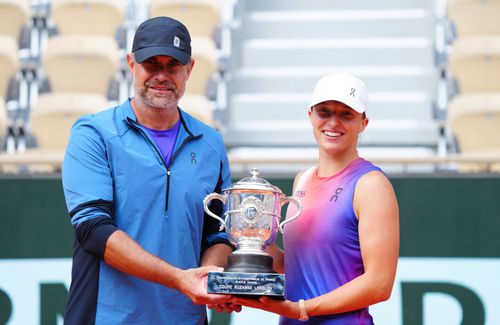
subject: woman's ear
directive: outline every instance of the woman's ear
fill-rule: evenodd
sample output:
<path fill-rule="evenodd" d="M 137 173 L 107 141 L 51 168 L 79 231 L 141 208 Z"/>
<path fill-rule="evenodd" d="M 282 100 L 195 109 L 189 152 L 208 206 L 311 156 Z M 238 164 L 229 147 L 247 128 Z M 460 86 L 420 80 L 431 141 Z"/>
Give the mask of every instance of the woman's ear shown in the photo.
<path fill-rule="evenodd" d="M 367 126 L 369 122 L 369 119 L 368 118 L 364 118 L 362 121 L 362 124 L 358 133 L 362 133 L 365 129 Z"/>

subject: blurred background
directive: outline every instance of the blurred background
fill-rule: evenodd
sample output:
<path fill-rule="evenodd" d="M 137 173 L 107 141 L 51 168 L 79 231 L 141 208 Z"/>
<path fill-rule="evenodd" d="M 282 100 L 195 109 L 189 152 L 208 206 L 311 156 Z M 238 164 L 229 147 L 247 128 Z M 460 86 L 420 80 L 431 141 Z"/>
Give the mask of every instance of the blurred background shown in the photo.
<path fill-rule="evenodd" d="M 182 21 L 191 32 L 195 67 L 179 106 L 221 132 L 224 137 L 235 181 L 247 176 L 253 166 L 259 167 L 260 175 L 290 195 L 293 177 L 297 172 L 314 164 L 317 154 L 306 109 L 316 81 L 325 74 L 344 71 L 365 80 L 370 94 L 369 125 L 360 138 L 359 154 L 382 167 L 392 181 L 400 205 L 401 223 L 401 248 L 397 278 L 391 299 L 370 309 L 378 324 L 500 324 L 500 100 L 500 0 L 491 0 L 183 0 L 0 0 L 0 324 L 61 324 L 70 279 L 72 232 L 62 193 L 60 171 L 70 129 L 77 117 L 116 105 L 134 95 L 125 59 L 138 24 L 149 17 L 168 15 Z M 277 324 L 277 317 L 247 308 L 238 315 L 210 314 L 211 324 Z"/>

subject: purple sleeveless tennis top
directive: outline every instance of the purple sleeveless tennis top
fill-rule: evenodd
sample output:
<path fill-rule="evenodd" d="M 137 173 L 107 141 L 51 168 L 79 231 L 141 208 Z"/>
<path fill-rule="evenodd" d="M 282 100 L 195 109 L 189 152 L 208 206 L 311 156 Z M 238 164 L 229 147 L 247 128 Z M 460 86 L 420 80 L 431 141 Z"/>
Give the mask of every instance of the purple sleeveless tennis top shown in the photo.
<path fill-rule="evenodd" d="M 381 169 L 361 158 L 357 158 L 339 173 L 325 178 L 316 176 L 317 167 L 313 167 L 304 172 L 297 184 L 294 194 L 301 202 L 303 206 L 303 211 L 299 218 L 284 227 L 284 239 L 285 255 L 284 264 L 286 277 L 285 284 L 285 295 L 287 299 L 294 301 L 316 297 L 331 291 L 364 273 L 364 268 L 360 248 L 358 229 L 358 222 L 353 207 L 353 198 L 355 187 L 359 178 L 368 172 Z M 309 320 L 308 324 L 374 324 L 367 307 L 360 310 L 328 316 L 313 317 Z M 304 324 L 304 322 L 281 317 L 280 324 Z M 287 217 L 292 216 L 296 211 L 296 206 L 290 205 L 287 212 Z"/>

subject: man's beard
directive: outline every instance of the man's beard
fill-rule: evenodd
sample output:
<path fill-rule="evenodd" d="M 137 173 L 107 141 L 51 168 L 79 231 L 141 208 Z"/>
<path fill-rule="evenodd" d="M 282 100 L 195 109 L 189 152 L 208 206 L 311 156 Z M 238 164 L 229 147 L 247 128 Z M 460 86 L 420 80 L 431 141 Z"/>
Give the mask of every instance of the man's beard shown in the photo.
<path fill-rule="evenodd" d="M 136 85 L 134 82 L 134 90 L 135 94 L 146 106 L 163 109 L 163 108 L 176 107 L 180 98 L 182 97 L 183 93 L 183 89 L 179 89 L 173 84 L 169 82 L 164 82 L 148 81 L 142 86 Z M 163 95 L 157 94 L 148 93 L 148 87 L 153 87 L 156 85 L 160 85 L 168 87 L 172 91 L 170 91 Z"/>

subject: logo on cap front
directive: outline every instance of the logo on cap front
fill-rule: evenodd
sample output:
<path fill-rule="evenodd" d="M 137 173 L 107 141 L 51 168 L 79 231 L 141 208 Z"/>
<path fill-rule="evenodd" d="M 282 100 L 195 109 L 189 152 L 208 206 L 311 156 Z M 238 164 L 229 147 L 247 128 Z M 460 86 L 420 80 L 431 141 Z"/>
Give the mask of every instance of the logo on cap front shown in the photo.
<path fill-rule="evenodd" d="M 355 93 L 356 89 L 355 88 L 351 88 L 350 96 L 355 97 Z"/>
<path fill-rule="evenodd" d="M 180 47 L 180 41 L 179 37 L 175 36 L 173 40 L 173 45 L 176 47 Z"/>

